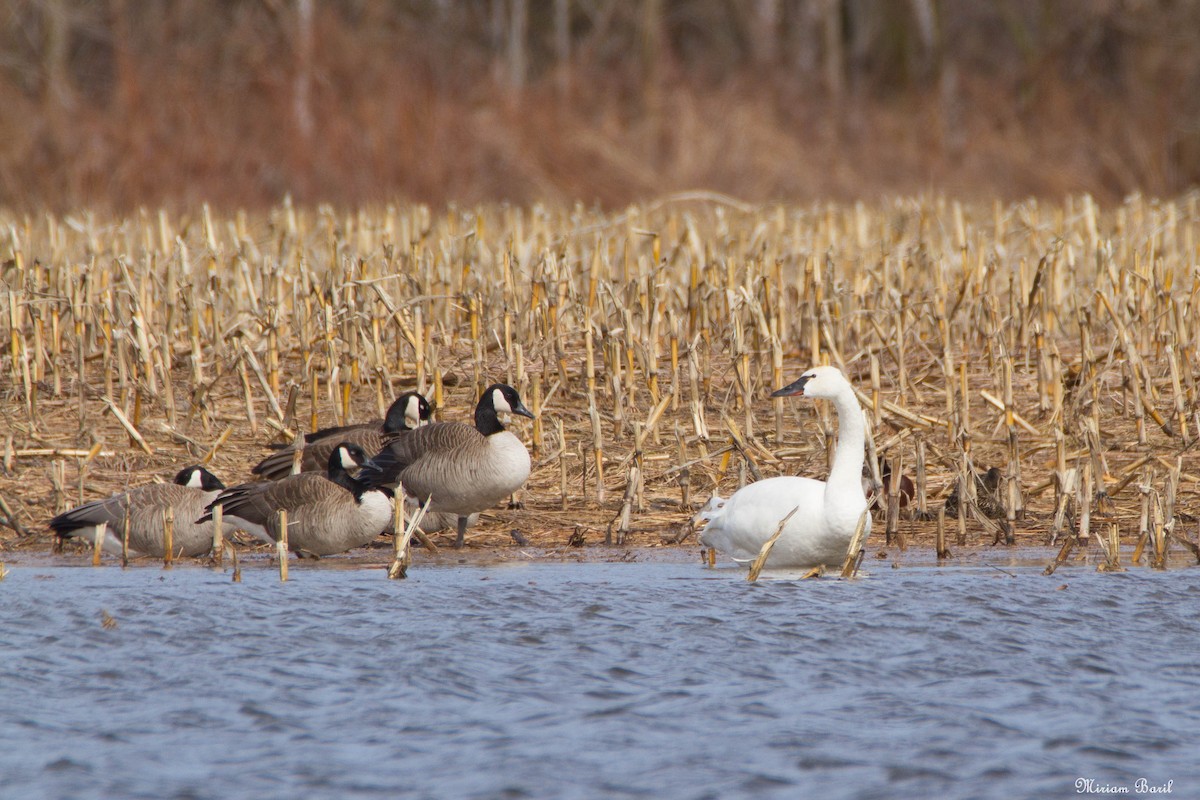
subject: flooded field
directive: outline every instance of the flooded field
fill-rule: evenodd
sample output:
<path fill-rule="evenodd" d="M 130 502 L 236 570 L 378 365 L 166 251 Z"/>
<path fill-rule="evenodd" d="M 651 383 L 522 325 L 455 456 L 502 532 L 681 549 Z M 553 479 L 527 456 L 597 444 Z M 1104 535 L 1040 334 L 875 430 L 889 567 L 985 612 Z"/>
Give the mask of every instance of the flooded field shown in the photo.
<path fill-rule="evenodd" d="M 4 797 L 140 798 L 643 797 L 1058 797 L 1169 786 L 1174 797 L 1200 796 L 1195 737 L 1200 728 L 1199 570 L 1133 570 L 1112 576 L 1071 565 L 1046 578 L 1041 557 L 1026 563 L 983 559 L 947 567 L 871 562 L 860 580 L 744 580 L 743 572 L 675 562 L 424 566 L 405 581 L 386 581 L 380 569 L 294 566 L 287 584 L 262 564 L 246 566 L 241 584 L 225 573 L 196 567 L 92 569 L 32 563 L 12 568 L 0 587 L 0 768 Z"/>

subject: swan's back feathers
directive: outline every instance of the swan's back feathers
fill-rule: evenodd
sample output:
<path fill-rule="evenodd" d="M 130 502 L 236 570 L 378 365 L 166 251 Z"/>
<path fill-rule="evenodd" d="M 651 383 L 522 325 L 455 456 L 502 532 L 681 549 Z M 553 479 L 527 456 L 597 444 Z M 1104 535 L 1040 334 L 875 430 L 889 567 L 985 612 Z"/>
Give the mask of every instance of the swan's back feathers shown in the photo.
<path fill-rule="evenodd" d="M 813 566 L 817 564 L 841 563 L 846 554 L 848 536 L 844 532 L 848 519 L 851 533 L 865 507 L 865 497 L 859 506 L 849 502 L 842 512 L 842 524 L 830 526 L 826 517 L 814 514 L 811 509 L 820 507 L 826 496 L 826 483 L 805 477 L 779 476 L 747 485 L 727 499 L 721 508 L 707 512 L 707 523 L 698 538 L 701 544 L 727 554 L 735 561 L 746 562 L 756 557 L 765 541 L 773 535 L 784 518 L 792 514 L 771 552 L 767 566 Z M 867 524 L 869 533 L 870 517 L 868 513 Z"/>

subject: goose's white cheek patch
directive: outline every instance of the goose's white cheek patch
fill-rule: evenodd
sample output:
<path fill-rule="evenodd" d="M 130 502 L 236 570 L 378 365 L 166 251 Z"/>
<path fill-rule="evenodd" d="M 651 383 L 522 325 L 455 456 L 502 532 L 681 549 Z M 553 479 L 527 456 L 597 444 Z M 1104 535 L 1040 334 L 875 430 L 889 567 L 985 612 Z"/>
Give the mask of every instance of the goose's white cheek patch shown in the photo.
<path fill-rule="evenodd" d="M 418 399 L 414 397 L 410 397 L 406 405 L 405 418 L 406 424 L 410 429 L 414 429 L 420 426 L 421 422 L 420 415 L 420 404 Z"/>
<path fill-rule="evenodd" d="M 497 414 L 511 414 L 512 410 L 510 405 L 505 398 L 501 390 L 497 389 L 493 391 L 493 406 Z"/>

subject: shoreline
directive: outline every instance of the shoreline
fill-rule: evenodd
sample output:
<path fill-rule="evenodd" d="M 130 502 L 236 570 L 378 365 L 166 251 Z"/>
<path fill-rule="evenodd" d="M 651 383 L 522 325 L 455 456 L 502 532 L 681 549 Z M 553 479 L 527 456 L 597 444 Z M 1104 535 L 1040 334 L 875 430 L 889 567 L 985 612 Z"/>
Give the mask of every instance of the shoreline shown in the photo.
<path fill-rule="evenodd" d="M 746 571 L 718 554 L 717 567 L 706 570 L 701 559 L 701 548 L 695 545 L 591 545 L 580 547 L 499 546 L 468 546 L 459 551 L 444 546 L 432 554 L 420 547 L 414 549 L 411 571 L 425 568 L 496 567 L 525 564 L 613 564 L 622 563 L 695 564 L 699 571 Z M 938 559 L 934 547 L 922 544 L 900 548 L 894 545 L 868 545 L 862 567 L 866 572 L 882 568 L 903 569 L 954 568 L 1004 570 L 1042 570 L 1053 562 L 1060 548 L 1043 545 L 972 545 L 953 549 L 949 558 Z M 392 547 L 381 544 L 322 558 L 289 558 L 289 569 L 356 570 L 387 569 L 392 559 Z M 0 563 L 7 568 L 92 568 L 90 551 L 81 549 L 76 553 L 54 553 L 27 548 L 0 552 Z M 1083 568 L 1100 571 L 1106 557 L 1100 545 L 1079 547 L 1058 569 Z M 238 550 L 238 566 L 243 569 L 278 569 L 273 550 L 265 546 Z M 1175 570 L 1198 566 L 1188 552 L 1170 552 L 1166 570 Z M 218 568 L 208 557 L 174 559 L 171 568 Z M 1150 571 L 1150 565 L 1129 563 L 1133 547 L 1121 547 L 1121 565 L 1125 571 Z M 129 560 L 128 568 L 164 568 L 161 558 L 143 557 Z M 121 567 L 118 558 L 105 554 L 98 568 Z M 233 562 L 227 557 L 219 569 L 230 570 Z M 834 577 L 836 570 L 828 568 L 822 577 Z"/>

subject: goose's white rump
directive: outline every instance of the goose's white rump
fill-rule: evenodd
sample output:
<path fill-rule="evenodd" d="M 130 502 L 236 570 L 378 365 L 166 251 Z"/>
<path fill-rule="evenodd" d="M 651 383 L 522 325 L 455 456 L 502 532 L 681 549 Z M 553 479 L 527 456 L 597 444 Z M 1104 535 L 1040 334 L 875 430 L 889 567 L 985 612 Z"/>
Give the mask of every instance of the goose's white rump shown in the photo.
<path fill-rule="evenodd" d="M 777 397 L 803 393 L 805 397 L 832 399 L 839 418 L 839 437 L 829 481 L 789 476 L 775 477 L 747 485 L 725 500 L 715 496 L 695 518 L 706 523 L 699 537 L 700 543 L 746 565 L 758 555 L 764 543 L 776 532 L 781 521 L 795 509 L 766 561 L 767 568 L 792 568 L 839 564 L 844 560 L 859 519 L 868 506 L 861 481 L 865 442 L 865 422 L 853 388 L 838 369 L 831 367 L 816 367 L 805 372 L 799 380 L 773 394 Z M 870 517 L 868 513 L 865 527 L 869 533 Z"/>

